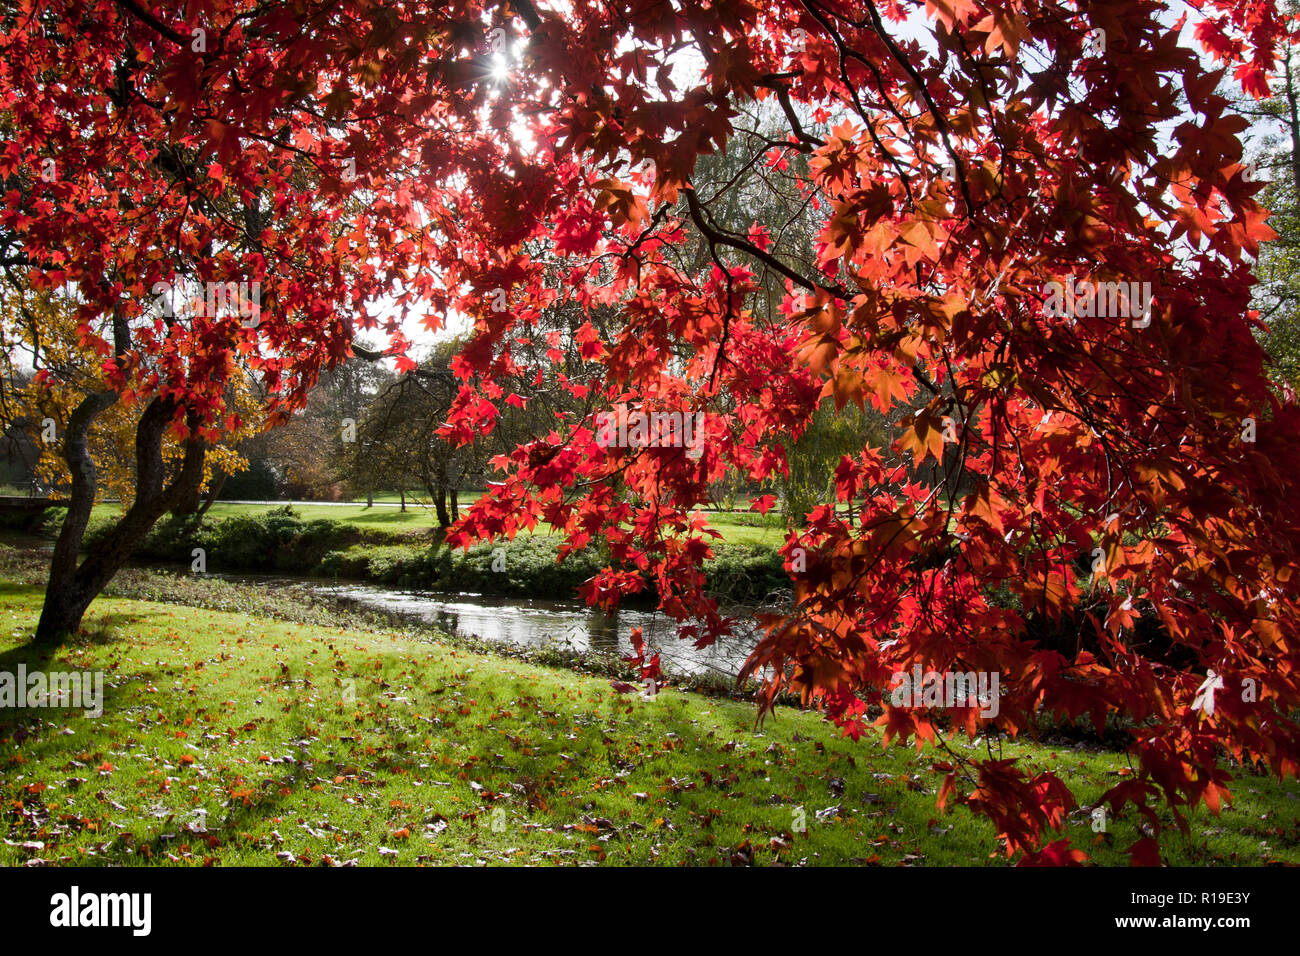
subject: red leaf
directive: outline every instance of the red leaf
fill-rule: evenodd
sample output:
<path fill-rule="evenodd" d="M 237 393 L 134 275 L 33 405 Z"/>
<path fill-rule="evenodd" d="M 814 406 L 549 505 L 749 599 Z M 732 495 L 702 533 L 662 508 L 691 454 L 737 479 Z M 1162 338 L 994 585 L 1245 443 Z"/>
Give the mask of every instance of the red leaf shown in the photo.
<path fill-rule="evenodd" d="M 1070 839 L 1066 838 L 1049 844 L 1041 850 L 1035 853 L 1026 853 L 1019 862 L 1017 866 L 1080 866 L 1089 858 L 1084 851 L 1070 848 Z"/>
<path fill-rule="evenodd" d="M 1126 853 L 1129 855 L 1131 866 L 1158 866 L 1162 864 L 1157 841 L 1151 837 L 1143 837 L 1126 849 Z"/>

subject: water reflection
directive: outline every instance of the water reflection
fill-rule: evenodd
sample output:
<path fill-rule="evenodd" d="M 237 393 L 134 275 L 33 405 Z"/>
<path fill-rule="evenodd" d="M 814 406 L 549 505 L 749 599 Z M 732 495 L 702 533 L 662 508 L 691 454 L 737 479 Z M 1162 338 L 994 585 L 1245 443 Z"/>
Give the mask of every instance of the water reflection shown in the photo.
<path fill-rule="evenodd" d="M 675 674 L 736 676 L 755 640 L 752 631 L 702 650 L 676 637 L 676 621 L 651 611 L 622 609 L 612 616 L 575 602 L 389 590 L 363 584 L 311 585 L 312 590 L 432 624 L 449 632 L 516 647 L 537 649 L 551 647 L 582 653 L 618 656 L 631 654 L 630 632 L 639 626 L 649 648 L 659 651 L 664 670 Z"/>
<path fill-rule="evenodd" d="M 617 656 L 619 651 L 618 628 L 621 611 L 617 610 L 611 615 L 593 607 L 589 612 L 585 625 L 588 636 L 590 653 L 608 657 Z"/>

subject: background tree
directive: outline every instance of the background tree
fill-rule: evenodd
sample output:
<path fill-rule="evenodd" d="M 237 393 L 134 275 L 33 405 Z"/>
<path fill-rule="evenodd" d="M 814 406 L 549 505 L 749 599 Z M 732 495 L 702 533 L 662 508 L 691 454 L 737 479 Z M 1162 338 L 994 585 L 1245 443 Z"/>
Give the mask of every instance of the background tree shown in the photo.
<path fill-rule="evenodd" d="M 837 411 L 832 402 L 823 400 L 812 418 L 809 426 L 786 450 L 788 469 L 781 481 L 785 511 L 788 519 L 799 525 L 805 524 L 807 515 L 817 507 L 836 500 L 835 477 L 838 466 L 846 456 L 851 458 L 866 445 L 883 446 L 886 442 L 886 424 L 878 412 L 868 413 L 852 403 Z"/>
<path fill-rule="evenodd" d="M 421 487 L 434 510 L 439 527 L 444 529 L 459 517 L 459 494 L 469 480 L 480 477 L 482 470 L 472 445 L 458 447 L 447 442 L 440 434 L 458 389 L 448 363 L 459 345 L 452 339 L 437 347 L 417 368 L 387 385 L 373 398 L 359 427 L 350 469 L 355 482 L 401 489 L 404 509 L 407 488 Z"/>
<path fill-rule="evenodd" d="M 30 465 L 35 482 L 54 496 L 66 495 L 72 488 L 67 463 L 60 453 L 59 438 L 66 432 L 74 409 L 86 394 L 110 390 L 99 356 L 79 341 L 73 309 L 60 296 L 27 292 L 0 285 L 0 334 L 8 346 L 0 360 L 6 400 L 0 408 L 0 419 L 7 429 L 24 430 L 35 453 Z M 112 497 L 126 510 L 132 505 L 138 482 L 134 444 L 143 406 L 117 402 L 91 421 L 86 433 L 87 450 L 97 464 L 96 500 Z M 192 488 L 191 500 L 177 500 L 175 511 L 189 513 L 199 509 L 199 496 L 213 485 L 216 476 L 241 470 L 247 465 L 235 447 L 252 433 L 256 405 L 244 378 L 234 378 L 226 401 L 241 417 L 238 425 L 209 446 L 203 460 L 202 480 Z M 168 468 L 175 470 L 184 456 L 184 444 L 167 434 L 162 441 L 161 455 Z M 38 363 L 35 368 L 24 364 L 24 359 Z"/>
<path fill-rule="evenodd" d="M 1259 134 L 1250 177 L 1265 183 L 1258 200 L 1270 211 L 1269 225 L 1279 235 L 1261 248 L 1256 273 L 1260 281 L 1254 293 L 1265 328 L 1260 333 L 1278 379 L 1294 389 L 1300 385 L 1300 63 L 1292 42 L 1282 45 L 1277 73 L 1269 82 L 1269 95 L 1257 102 L 1249 97 L 1237 97 L 1236 107 L 1254 122 L 1252 132 Z M 1293 19 L 1300 11 L 1300 5 L 1291 0 L 1283 8 Z"/>

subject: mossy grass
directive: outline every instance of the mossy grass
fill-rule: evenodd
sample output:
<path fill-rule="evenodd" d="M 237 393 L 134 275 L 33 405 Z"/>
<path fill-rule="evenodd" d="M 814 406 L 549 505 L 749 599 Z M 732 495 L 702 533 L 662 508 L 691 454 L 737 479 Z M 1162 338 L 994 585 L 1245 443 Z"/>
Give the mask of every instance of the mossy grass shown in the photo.
<path fill-rule="evenodd" d="M 324 865 L 497 864 L 692 864 L 1001 865 L 1006 862 L 990 825 L 961 808 L 943 814 L 935 809 L 939 753 L 882 747 L 876 737 L 850 742 L 816 714 L 783 707 L 757 728 L 753 703 L 666 689 L 650 700 L 614 691 L 608 679 L 473 650 L 408 631 L 288 620 L 112 596 L 95 602 L 80 634 L 52 653 L 28 646 L 41 603 L 39 587 L 6 579 L 0 586 L 0 669 L 101 670 L 105 676 L 104 716 L 94 719 L 72 710 L 0 709 L 0 804 L 4 809 L 0 864 Z M 1165 858 L 1172 863 L 1242 865 L 1300 861 L 1297 786 L 1246 774 L 1219 816 L 1197 812 L 1190 837 L 1168 839 Z M 1053 768 L 1088 802 L 1129 770 L 1123 755 L 1094 745 L 1016 743 L 1001 748 L 1036 769 Z M 1094 833 L 1086 806 L 1073 815 L 1064 832 L 1102 864 L 1121 864 L 1138 833 L 1136 819 L 1111 819 L 1105 834 Z M 985 748 L 958 737 L 951 746 Z"/>

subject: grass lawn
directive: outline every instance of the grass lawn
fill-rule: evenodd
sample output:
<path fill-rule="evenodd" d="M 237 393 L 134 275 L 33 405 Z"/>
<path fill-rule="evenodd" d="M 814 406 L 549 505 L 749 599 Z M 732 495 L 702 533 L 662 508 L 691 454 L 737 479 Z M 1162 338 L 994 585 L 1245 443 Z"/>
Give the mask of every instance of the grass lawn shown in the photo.
<path fill-rule="evenodd" d="M 346 630 L 147 601 L 104 597 L 91 608 L 82 637 L 45 659 L 27 647 L 41 598 L 29 583 L 0 582 L 0 669 L 102 669 L 105 673 L 104 715 L 96 720 L 73 710 L 0 710 L 0 864 L 251 864 L 584 863 L 986 864 L 1002 862 L 991 827 L 963 810 L 936 812 L 934 754 L 846 741 L 816 715 L 784 708 L 755 733 L 752 704 L 665 690 L 653 701 L 618 694 L 602 679 L 377 629 Z M 1198 813 L 1189 840 L 1170 839 L 1166 858 L 1182 864 L 1300 862 L 1298 787 L 1251 775 L 1238 782 L 1220 817 Z M 1127 771 L 1122 755 L 1083 748 L 1010 745 L 1004 751 L 1059 770 L 1088 801 Z M 1102 863 L 1120 863 L 1137 833 L 1133 819 L 1112 820 L 1107 835 L 1093 834 L 1087 809 L 1078 810 L 1066 832 Z"/>
<path fill-rule="evenodd" d="M 365 504 L 322 505 L 294 503 L 294 510 L 309 520 L 326 519 L 355 524 L 366 529 L 388 531 L 398 534 L 416 533 L 432 529 L 437 521 L 433 510 L 408 502 L 408 510 L 403 512 L 394 504 L 380 504 L 377 496 L 377 505 L 368 509 Z M 755 513 L 735 512 L 705 512 L 711 526 L 723 534 L 723 541 L 730 544 L 779 546 L 785 541 L 784 522 L 778 515 L 759 516 Z M 216 502 L 207 513 L 215 518 L 264 513 L 280 505 L 272 504 L 240 504 Z M 120 510 L 115 503 L 103 503 L 96 506 L 95 514 L 114 518 Z M 550 526 L 542 524 L 537 533 L 547 533 Z"/>
<path fill-rule="evenodd" d="M 433 510 L 408 502 L 407 511 L 403 512 L 397 505 L 378 504 L 368 509 L 365 504 L 320 505 L 294 503 L 293 509 L 307 520 L 324 519 L 356 524 L 367 528 L 417 532 L 430 530 L 437 524 Z M 238 515 L 261 514 L 282 506 L 273 504 L 239 504 L 216 502 L 207 513 L 214 518 L 223 518 Z"/>

